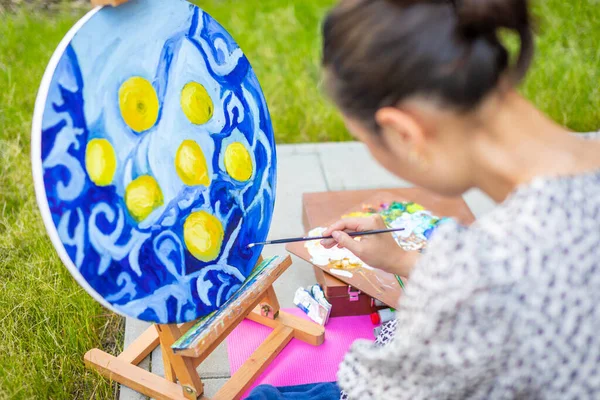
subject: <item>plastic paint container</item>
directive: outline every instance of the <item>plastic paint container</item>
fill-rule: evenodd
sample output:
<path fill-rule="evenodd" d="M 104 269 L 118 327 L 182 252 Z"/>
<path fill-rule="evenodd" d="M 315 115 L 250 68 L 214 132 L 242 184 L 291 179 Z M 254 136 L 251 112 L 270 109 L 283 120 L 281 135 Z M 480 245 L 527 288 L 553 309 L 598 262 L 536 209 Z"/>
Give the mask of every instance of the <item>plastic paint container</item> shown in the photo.
<path fill-rule="evenodd" d="M 375 298 L 372 298 L 372 306 L 375 307 L 385 307 L 386 305 L 386 304 Z"/>
<path fill-rule="evenodd" d="M 379 326 L 375 328 L 374 327 L 373 334 L 374 332 L 374 337 L 377 338 L 382 330 L 383 328 L 383 326 Z"/>
<path fill-rule="evenodd" d="M 395 314 L 393 310 L 391 309 L 382 309 L 370 315 L 371 320 L 374 325 L 382 324 L 389 321 L 393 320 L 395 318 Z"/>

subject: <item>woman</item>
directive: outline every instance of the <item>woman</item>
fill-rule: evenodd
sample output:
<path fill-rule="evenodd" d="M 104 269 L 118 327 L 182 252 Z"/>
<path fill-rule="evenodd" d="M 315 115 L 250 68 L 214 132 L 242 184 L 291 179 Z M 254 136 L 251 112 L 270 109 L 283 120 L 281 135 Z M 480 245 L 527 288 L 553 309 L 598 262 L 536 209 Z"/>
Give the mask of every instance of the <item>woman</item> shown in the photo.
<path fill-rule="evenodd" d="M 533 40 L 526 0 L 419 1 L 415 0 L 349 0 L 341 2 L 328 16 L 324 25 L 323 63 L 328 91 L 342 112 L 348 128 L 391 173 L 442 195 L 459 195 L 471 188 L 480 188 L 500 205 L 468 228 L 450 224 L 439 227 L 424 255 L 402 252 L 390 235 L 370 236 L 354 242 L 344 231 L 384 228 L 381 219 L 340 220 L 325 232 L 334 236 L 323 244 L 344 246 L 371 265 L 410 278 L 397 313 L 399 319 L 386 330 L 383 346 L 360 341 L 353 345 L 340 368 L 337 382 L 350 398 L 460 399 L 465 398 L 600 398 L 600 273 L 600 143 L 579 138 L 551 121 L 513 89 L 527 71 L 533 52 Z M 514 64 L 497 36 L 500 29 L 511 30 L 520 38 L 520 50 Z"/>

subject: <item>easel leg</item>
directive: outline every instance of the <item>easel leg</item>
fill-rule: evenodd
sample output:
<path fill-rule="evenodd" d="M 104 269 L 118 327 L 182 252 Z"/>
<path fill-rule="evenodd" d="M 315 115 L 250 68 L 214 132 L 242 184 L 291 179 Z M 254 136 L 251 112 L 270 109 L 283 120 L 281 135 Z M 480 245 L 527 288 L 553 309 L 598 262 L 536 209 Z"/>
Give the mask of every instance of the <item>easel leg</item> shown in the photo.
<path fill-rule="evenodd" d="M 154 326 L 150 326 L 123 351 L 118 357 L 122 361 L 128 362 L 134 365 L 138 365 L 143 360 L 159 345 L 159 336 Z"/>
<path fill-rule="evenodd" d="M 169 361 L 170 367 L 183 388 L 183 394 L 188 399 L 196 399 L 203 394 L 203 385 L 196 371 L 194 364 L 193 359 L 188 357 L 175 355 L 171 350 L 171 346 L 181 335 L 180 328 L 175 324 L 164 325 L 158 324 L 156 326 L 160 339 L 161 344 L 166 354 Z"/>
<path fill-rule="evenodd" d="M 183 395 L 181 386 L 165 379 L 128 362 L 122 360 L 98 349 L 92 349 L 85 354 L 84 359 L 86 366 L 95 370 L 105 377 L 120 383 L 152 398 L 163 400 L 188 400 Z"/>
<path fill-rule="evenodd" d="M 285 326 L 280 326 L 274 330 L 248 359 L 223 386 L 211 400 L 222 400 L 239 399 L 252 384 L 256 378 L 260 375 L 277 356 L 289 342 L 292 338 L 294 333 L 293 329 Z"/>
<path fill-rule="evenodd" d="M 166 346 L 161 346 L 161 351 L 163 359 L 164 370 L 165 378 L 166 379 L 172 382 L 176 382 L 177 379 L 171 363 L 169 357 L 168 353 L 165 347 Z"/>
<path fill-rule="evenodd" d="M 265 292 L 263 299 L 246 318 L 273 328 L 273 331 L 259 347 L 214 396 L 211 400 L 220 400 L 239 399 L 257 378 L 277 356 L 293 337 L 313 345 L 320 345 L 324 340 L 324 328 L 319 325 L 280 311 L 280 306 L 274 289 L 271 285 Z"/>
<path fill-rule="evenodd" d="M 325 330 L 324 327 L 312 322 L 282 311 L 280 311 L 276 319 L 271 319 L 261 315 L 258 309 L 256 309 L 248 315 L 247 318 L 253 321 L 272 328 L 274 329 L 282 325 L 293 329 L 293 337 L 312 345 L 317 346 L 323 343 Z"/>

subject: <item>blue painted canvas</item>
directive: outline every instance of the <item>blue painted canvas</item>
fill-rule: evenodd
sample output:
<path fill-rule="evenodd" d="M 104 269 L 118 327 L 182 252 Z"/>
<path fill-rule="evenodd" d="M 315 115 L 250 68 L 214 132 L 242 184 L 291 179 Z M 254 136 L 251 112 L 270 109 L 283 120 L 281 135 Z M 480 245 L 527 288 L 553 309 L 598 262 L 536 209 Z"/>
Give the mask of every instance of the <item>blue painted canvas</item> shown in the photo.
<path fill-rule="evenodd" d="M 215 311 L 238 290 L 257 262 L 261 247 L 249 249 L 245 245 L 266 239 L 274 206 L 276 158 L 272 127 L 264 96 L 249 62 L 231 36 L 208 14 L 184 0 L 135 0 L 118 7 L 93 10 L 74 26 L 56 50 L 44 76 L 36 105 L 32 136 L 32 160 L 37 198 L 48 233 L 62 260 L 80 284 L 103 305 L 123 315 L 159 323 L 186 322 Z"/>

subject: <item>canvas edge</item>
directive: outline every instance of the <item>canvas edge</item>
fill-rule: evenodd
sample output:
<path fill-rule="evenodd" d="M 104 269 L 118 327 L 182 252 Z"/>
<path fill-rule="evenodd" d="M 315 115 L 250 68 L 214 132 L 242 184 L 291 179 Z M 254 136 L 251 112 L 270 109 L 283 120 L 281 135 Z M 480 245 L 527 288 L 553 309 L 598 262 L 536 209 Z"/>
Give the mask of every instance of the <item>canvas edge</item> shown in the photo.
<path fill-rule="evenodd" d="M 53 220 L 47 200 L 43 176 L 43 169 L 41 157 L 42 123 L 49 90 L 57 67 L 68 46 L 76 34 L 102 7 L 96 7 L 87 13 L 73 25 L 61 41 L 52 55 L 43 75 L 36 98 L 32 122 L 31 137 L 31 157 L 32 171 L 36 200 L 48 235 L 61 260 L 78 284 L 99 303 L 106 308 L 124 317 L 132 317 L 117 310 L 100 295 L 83 277 L 67 253 Z"/>

